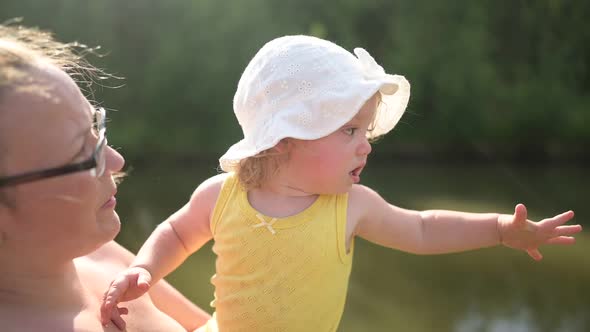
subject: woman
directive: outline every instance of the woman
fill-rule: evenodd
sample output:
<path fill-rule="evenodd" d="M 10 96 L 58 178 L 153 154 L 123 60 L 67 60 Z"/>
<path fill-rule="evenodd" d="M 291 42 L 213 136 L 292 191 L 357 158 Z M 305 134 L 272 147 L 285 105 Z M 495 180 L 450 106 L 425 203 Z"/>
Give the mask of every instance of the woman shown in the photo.
<path fill-rule="evenodd" d="M 47 33 L 33 29 L 0 25 L 0 313 L 1 331 L 116 331 L 123 328 L 129 331 L 175 331 L 194 330 L 208 319 L 209 315 L 191 303 L 165 282 L 161 282 L 139 302 L 134 302 L 122 313 L 128 313 L 126 327 L 117 319 L 103 327 L 99 320 L 99 307 L 104 291 L 115 274 L 129 265 L 134 256 L 113 241 L 120 228 L 119 218 L 115 211 L 116 175 L 124 165 L 124 158 L 107 144 L 104 109 L 93 106 L 83 95 L 72 78 L 89 83 L 97 70 L 87 64 L 75 51 L 78 45 L 58 43 Z"/>

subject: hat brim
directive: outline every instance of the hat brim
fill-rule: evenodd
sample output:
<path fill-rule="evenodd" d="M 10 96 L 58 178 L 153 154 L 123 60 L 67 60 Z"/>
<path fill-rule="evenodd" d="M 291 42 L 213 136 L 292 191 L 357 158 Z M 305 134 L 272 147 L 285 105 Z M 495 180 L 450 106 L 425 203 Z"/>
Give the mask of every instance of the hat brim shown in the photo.
<path fill-rule="evenodd" d="M 374 123 L 375 127 L 369 134 L 369 138 L 374 138 L 385 134 L 392 130 L 399 121 L 404 113 L 409 101 L 410 93 L 410 84 L 403 76 L 397 75 L 387 75 L 379 89 L 381 96 L 381 102 L 378 109 Z"/>
<path fill-rule="evenodd" d="M 221 156 L 219 160 L 221 169 L 226 172 L 230 172 L 234 170 L 236 166 L 241 160 L 255 155 L 264 150 L 258 149 L 245 139 L 242 139 L 230 147 L 223 156 Z"/>

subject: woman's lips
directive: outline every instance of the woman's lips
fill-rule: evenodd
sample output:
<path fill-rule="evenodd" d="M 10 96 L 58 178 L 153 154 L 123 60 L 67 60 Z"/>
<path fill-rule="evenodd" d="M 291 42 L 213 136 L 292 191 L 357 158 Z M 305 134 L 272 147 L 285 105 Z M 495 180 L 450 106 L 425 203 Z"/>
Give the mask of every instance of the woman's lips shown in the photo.
<path fill-rule="evenodd" d="M 116 205 L 116 198 L 115 196 L 111 196 L 103 205 L 101 208 L 114 208 Z"/>
<path fill-rule="evenodd" d="M 115 189 L 112 193 L 109 199 L 103 204 L 101 208 L 114 208 L 116 205 L 116 198 L 117 190 Z"/>

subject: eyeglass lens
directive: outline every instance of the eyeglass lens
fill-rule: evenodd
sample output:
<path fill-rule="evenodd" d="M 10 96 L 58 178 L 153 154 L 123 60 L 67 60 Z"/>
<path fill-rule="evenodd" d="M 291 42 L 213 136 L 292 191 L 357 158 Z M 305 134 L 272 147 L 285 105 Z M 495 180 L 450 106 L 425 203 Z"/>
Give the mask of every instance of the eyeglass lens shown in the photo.
<path fill-rule="evenodd" d="M 98 136 L 98 141 L 97 146 L 94 153 L 94 157 L 96 162 L 96 167 L 91 172 L 97 177 L 101 177 L 105 170 L 105 148 L 107 144 L 107 140 L 105 135 L 106 130 L 105 121 L 105 112 L 104 108 L 100 108 L 96 110 L 95 115 L 94 127 L 97 132 Z"/>

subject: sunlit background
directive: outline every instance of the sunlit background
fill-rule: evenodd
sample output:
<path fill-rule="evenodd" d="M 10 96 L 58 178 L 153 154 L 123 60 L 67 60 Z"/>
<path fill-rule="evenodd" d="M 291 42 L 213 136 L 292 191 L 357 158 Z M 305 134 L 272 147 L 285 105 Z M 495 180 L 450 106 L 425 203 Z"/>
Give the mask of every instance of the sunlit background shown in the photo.
<path fill-rule="evenodd" d="M 347 49 L 364 46 L 388 72 L 404 75 L 413 85 L 409 108 L 396 129 L 376 143 L 362 182 L 378 190 L 387 200 L 402 207 L 418 209 L 457 209 L 475 212 L 512 212 L 515 203 L 524 202 L 535 221 L 573 208 L 576 222 L 590 226 L 589 189 L 590 133 L 590 1 L 543 0 L 447 1 L 342 0 L 338 1 L 298 0 L 125 0 L 1 0 L 0 21 L 23 16 L 23 24 L 53 31 L 61 41 L 77 41 L 100 48 L 101 57 L 89 57 L 90 62 L 123 79 L 111 79 L 98 86 L 92 99 L 109 109 L 109 140 L 126 158 L 130 175 L 119 190 L 118 209 L 124 226 L 117 240 L 135 252 L 157 224 L 185 203 L 192 191 L 204 179 L 217 173 L 217 158 L 242 135 L 232 111 L 232 98 L 241 72 L 255 52 L 268 40 L 286 34 L 310 34 L 334 41 Z M 525 253 L 499 248 L 442 256 L 413 256 L 357 241 L 348 299 L 340 331 L 590 331 L 590 237 L 582 233 L 574 247 L 544 247 L 545 260 L 536 264 Z M 208 280 L 214 272 L 214 256 L 208 243 L 168 279 L 194 302 L 211 312 L 212 287 Z"/>

